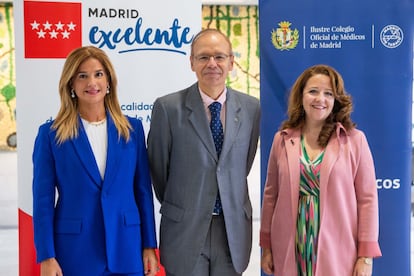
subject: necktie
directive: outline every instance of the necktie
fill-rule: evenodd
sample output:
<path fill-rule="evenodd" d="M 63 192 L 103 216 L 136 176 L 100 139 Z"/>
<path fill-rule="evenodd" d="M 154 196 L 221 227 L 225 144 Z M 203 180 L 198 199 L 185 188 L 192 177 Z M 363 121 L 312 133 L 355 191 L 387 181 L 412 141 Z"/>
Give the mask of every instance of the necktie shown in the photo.
<path fill-rule="evenodd" d="M 211 129 L 212 134 L 216 150 L 218 157 L 219 157 L 221 152 L 224 138 L 223 127 L 220 118 L 221 104 L 218 102 L 214 102 L 208 106 L 211 113 L 210 129 Z M 218 194 L 216 198 L 216 201 L 213 212 L 214 215 L 218 215 L 221 214 L 222 210 L 221 202 L 219 194 Z"/>
<path fill-rule="evenodd" d="M 220 118 L 221 104 L 218 102 L 213 102 L 213 103 L 209 105 L 209 108 L 211 113 L 211 117 L 210 126 L 217 154 L 219 157 L 221 152 L 224 138 L 223 129 L 223 127 Z"/>

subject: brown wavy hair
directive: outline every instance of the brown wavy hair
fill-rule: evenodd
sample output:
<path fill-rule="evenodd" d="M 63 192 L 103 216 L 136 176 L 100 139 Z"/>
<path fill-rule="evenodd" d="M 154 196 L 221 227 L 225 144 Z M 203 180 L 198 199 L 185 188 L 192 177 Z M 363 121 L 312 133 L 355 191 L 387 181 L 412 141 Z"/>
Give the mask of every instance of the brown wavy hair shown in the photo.
<path fill-rule="evenodd" d="M 334 106 L 332 111 L 325 121 L 318 138 L 318 142 L 320 146 L 325 147 L 336 127 L 336 123 L 341 123 L 347 131 L 355 127 L 355 123 L 351 120 L 350 115 L 353 110 L 352 99 L 350 95 L 345 91 L 343 78 L 335 69 L 327 65 L 320 64 L 322 65 L 315 65 L 306 69 L 296 80 L 292 88 L 290 93 L 287 113 L 288 119 L 281 123 L 280 131 L 281 130 L 289 128 L 302 128 L 305 124 L 305 112 L 303 106 L 303 91 L 306 84 L 309 79 L 314 76 L 320 74 L 328 76 L 330 79 L 335 100 L 334 101 Z"/>
<path fill-rule="evenodd" d="M 104 51 L 93 46 L 85 46 L 73 50 L 67 57 L 63 67 L 59 84 L 59 90 L 61 105 L 52 127 L 57 131 L 56 139 L 59 145 L 67 140 L 77 138 L 79 128 L 78 113 L 78 104 L 77 97 L 71 99 L 71 87 L 72 81 L 76 74 L 80 65 L 89 58 L 93 58 L 99 61 L 102 65 L 108 78 L 110 93 L 105 95 L 104 103 L 106 111 L 110 114 L 118 131 L 118 136 L 124 138 L 128 141 L 130 137 L 130 131 L 132 128 L 129 122 L 122 113 L 118 99 L 117 92 L 117 79 L 114 68 L 109 58 Z"/>

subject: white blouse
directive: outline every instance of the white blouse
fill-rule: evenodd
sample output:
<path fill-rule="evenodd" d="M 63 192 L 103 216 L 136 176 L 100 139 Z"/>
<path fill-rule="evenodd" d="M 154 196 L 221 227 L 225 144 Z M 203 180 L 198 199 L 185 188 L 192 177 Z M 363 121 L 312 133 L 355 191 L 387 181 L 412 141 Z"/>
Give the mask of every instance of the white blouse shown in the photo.
<path fill-rule="evenodd" d="M 104 179 L 105 170 L 106 166 L 107 152 L 108 141 L 107 134 L 107 124 L 106 117 L 104 120 L 97 122 L 90 122 L 82 118 L 81 119 L 88 138 L 91 147 L 102 179 Z"/>

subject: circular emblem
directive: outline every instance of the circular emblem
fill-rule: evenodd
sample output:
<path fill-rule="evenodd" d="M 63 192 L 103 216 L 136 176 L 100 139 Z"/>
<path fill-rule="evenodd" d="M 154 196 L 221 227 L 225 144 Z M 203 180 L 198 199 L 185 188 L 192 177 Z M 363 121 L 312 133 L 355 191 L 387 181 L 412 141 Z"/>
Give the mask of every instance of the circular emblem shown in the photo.
<path fill-rule="evenodd" d="M 395 25 L 386 25 L 382 30 L 380 34 L 380 39 L 383 45 L 388 48 L 395 48 L 399 46 L 402 43 L 403 39 L 403 32 L 400 27 L 399 27 Z"/>

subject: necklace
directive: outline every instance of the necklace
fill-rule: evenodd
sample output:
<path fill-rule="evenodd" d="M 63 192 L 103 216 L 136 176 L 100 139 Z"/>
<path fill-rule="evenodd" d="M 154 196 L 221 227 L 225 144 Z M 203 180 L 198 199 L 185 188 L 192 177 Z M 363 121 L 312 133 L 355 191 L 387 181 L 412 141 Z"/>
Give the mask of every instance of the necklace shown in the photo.
<path fill-rule="evenodd" d="M 103 117 L 103 119 L 98 121 L 90 121 L 85 118 L 80 112 L 79 115 L 82 120 L 83 121 L 89 125 L 97 127 L 102 125 L 106 122 L 106 118 L 105 114 L 101 114 Z M 92 116 L 92 118 L 93 118 L 99 117 L 98 118 L 101 116 Z"/>
<path fill-rule="evenodd" d="M 103 118 L 105 119 L 95 122 L 88 121 L 84 119 L 82 119 L 86 122 L 88 123 L 86 124 L 97 127 L 104 124 L 106 122 L 106 118 Z"/>
<path fill-rule="evenodd" d="M 105 123 L 106 122 L 106 118 L 103 119 L 103 120 L 95 122 L 89 122 L 88 120 L 88 124 L 98 127 L 96 126 L 99 126 Z"/>

